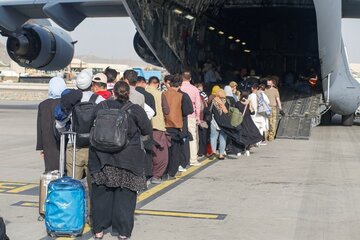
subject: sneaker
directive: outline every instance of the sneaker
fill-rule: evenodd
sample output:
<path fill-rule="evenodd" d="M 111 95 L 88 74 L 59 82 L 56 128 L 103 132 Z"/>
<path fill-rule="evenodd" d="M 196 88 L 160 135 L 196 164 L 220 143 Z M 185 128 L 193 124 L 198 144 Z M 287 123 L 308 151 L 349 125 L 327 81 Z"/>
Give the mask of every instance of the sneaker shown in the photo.
<path fill-rule="evenodd" d="M 237 153 L 236 156 L 238 156 L 238 157 L 242 155 L 241 152 Z"/>
<path fill-rule="evenodd" d="M 119 235 L 121 236 L 118 236 L 118 239 L 121 240 L 130 240 L 130 238 L 123 236 Z"/>
<path fill-rule="evenodd" d="M 167 180 L 175 180 L 177 178 L 174 176 L 168 176 Z"/>
<path fill-rule="evenodd" d="M 246 149 L 245 156 L 250 156 L 250 152 L 251 151 L 247 150 Z"/>
<path fill-rule="evenodd" d="M 195 163 L 190 163 L 190 166 L 200 166 L 202 164 L 199 162 L 193 162 Z"/>
<path fill-rule="evenodd" d="M 188 169 L 181 167 L 183 166 L 179 166 L 178 169 L 179 172 L 186 172 L 187 170 Z"/>
<path fill-rule="evenodd" d="M 265 141 L 261 141 L 260 144 L 262 146 L 266 146 L 267 144 L 267 142 Z"/>
<path fill-rule="evenodd" d="M 152 177 L 150 181 L 152 184 L 159 184 L 163 181 L 159 178 Z"/>

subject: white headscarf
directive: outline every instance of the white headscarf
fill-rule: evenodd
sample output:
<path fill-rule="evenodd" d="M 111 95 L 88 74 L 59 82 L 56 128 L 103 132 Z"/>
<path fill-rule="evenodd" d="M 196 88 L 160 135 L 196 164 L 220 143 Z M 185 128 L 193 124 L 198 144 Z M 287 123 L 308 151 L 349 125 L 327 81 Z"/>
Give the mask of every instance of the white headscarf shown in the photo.
<path fill-rule="evenodd" d="M 233 95 L 231 87 L 228 85 L 224 87 L 224 90 L 227 97 L 233 97 Z"/>
<path fill-rule="evenodd" d="M 66 89 L 66 85 L 64 79 L 60 77 L 53 77 L 49 82 L 48 94 L 48 98 L 51 99 L 56 99 L 61 97 L 61 93 Z"/>

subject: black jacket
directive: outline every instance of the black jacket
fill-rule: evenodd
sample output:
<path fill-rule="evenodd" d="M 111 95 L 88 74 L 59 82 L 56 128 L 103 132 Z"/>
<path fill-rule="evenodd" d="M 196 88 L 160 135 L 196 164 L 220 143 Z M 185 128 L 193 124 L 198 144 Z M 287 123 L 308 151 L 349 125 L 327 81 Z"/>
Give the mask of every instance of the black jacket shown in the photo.
<path fill-rule="evenodd" d="M 37 137 L 36 150 L 43 150 L 44 152 L 45 170 L 46 172 L 60 169 L 59 168 L 59 154 L 60 146 L 56 139 L 54 134 L 54 130 L 55 126 L 54 125 L 55 121 L 54 112 L 55 107 L 60 104 L 60 99 L 47 99 L 40 103 L 38 107 L 37 124 Z"/>
<path fill-rule="evenodd" d="M 151 123 L 142 107 L 134 103 L 128 110 L 130 114 L 129 123 L 129 142 L 126 148 L 118 153 L 106 153 L 98 151 L 90 146 L 89 151 L 89 169 L 91 173 L 95 173 L 100 171 L 105 165 L 108 165 L 128 170 L 138 176 L 142 176 L 144 174 L 145 162 L 145 152 L 142 146 L 140 136 L 143 135 L 149 135 L 152 131 L 152 127 Z M 106 100 L 109 108 L 121 108 L 125 104 L 115 100 Z M 98 104 L 94 110 L 94 119 L 100 109 L 104 108 L 104 104 Z"/>
<path fill-rule="evenodd" d="M 141 87 L 136 87 L 135 89 L 140 93 L 144 95 L 145 101 L 145 103 L 151 107 L 154 111 L 155 112 L 154 117 L 156 114 L 156 108 L 154 96 L 145 90 L 145 88 Z"/>

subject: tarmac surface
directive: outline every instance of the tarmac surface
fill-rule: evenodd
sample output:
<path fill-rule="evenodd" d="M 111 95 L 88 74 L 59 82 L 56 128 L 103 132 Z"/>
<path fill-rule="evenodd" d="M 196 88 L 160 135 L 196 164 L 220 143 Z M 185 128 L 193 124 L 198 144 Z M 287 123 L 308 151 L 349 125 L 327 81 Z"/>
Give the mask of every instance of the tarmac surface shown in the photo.
<path fill-rule="evenodd" d="M 231 240 L 315 240 L 319 239 L 334 240 L 360 239 L 360 123 L 352 127 L 345 127 L 337 125 L 313 128 L 310 140 L 275 140 L 267 145 L 252 149 L 250 157 L 232 157 L 223 161 L 204 159 L 201 167 L 191 168 L 179 178 L 156 186 L 139 196 L 135 226 L 131 240 L 155 239 L 160 240 L 216 240 L 220 239 Z M 1 134 L 0 149 L 0 215 L 6 219 L 8 234 L 11 240 L 51 239 L 46 234 L 44 223 L 37 221 L 38 183 L 43 166 L 39 153 L 35 151 L 36 137 L 36 106 L 32 103 L 23 104 L 11 103 L 16 106 L 11 110 L 10 103 L 0 102 L 0 130 Z M 91 239 L 92 235 L 87 226 L 84 235 L 80 239 Z M 103 239 L 117 239 L 108 232 Z"/>

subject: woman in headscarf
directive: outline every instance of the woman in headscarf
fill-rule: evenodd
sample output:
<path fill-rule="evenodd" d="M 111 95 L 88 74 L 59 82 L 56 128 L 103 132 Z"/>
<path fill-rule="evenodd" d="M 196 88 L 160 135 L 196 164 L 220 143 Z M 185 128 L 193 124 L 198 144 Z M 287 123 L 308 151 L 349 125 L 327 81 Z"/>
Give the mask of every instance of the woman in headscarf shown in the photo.
<path fill-rule="evenodd" d="M 40 157 L 44 160 L 45 166 L 45 172 L 47 172 L 59 169 L 59 144 L 54 134 L 54 124 L 55 120 L 54 115 L 54 110 L 56 106 L 60 104 L 60 100 L 62 92 L 66 89 L 66 85 L 64 79 L 60 77 L 55 77 L 50 80 L 49 85 L 48 94 L 48 98 L 39 104 L 38 108 L 37 123 L 37 139 L 36 150 L 40 151 Z"/>
<path fill-rule="evenodd" d="M 230 119 L 228 115 L 228 109 L 226 105 L 226 95 L 224 89 L 219 89 L 216 93 L 210 105 L 210 107 L 213 117 L 211 121 L 210 134 L 210 140 L 212 152 L 215 153 L 217 149 L 217 143 L 219 139 L 219 152 L 218 159 L 223 161 L 224 157 L 226 144 L 227 134 L 221 129 L 219 125 L 228 125 L 229 128 L 232 128 L 230 123 Z"/>
<path fill-rule="evenodd" d="M 224 89 L 226 96 L 227 101 L 230 106 L 234 106 L 235 102 L 236 104 L 236 98 L 235 100 L 234 95 L 230 86 L 228 85 L 224 87 Z"/>
<path fill-rule="evenodd" d="M 239 109 L 243 114 L 243 121 L 241 125 L 241 129 L 240 133 L 241 143 L 245 146 L 244 153 L 246 156 L 250 156 L 250 146 L 255 144 L 261 141 L 262 140 L 262 136 L 256 126 L 252 119 L 251 115 L 255 113 L 254 112 L 249 103 L 248 96 L 249 96 L 247 92 L 243 92 L 241 96 L 241 100 L 237 104 Z"/>

